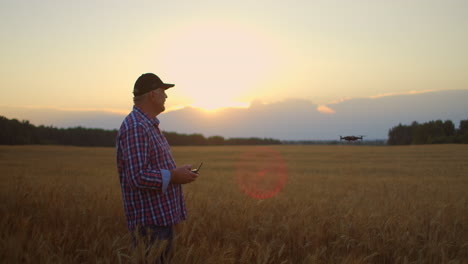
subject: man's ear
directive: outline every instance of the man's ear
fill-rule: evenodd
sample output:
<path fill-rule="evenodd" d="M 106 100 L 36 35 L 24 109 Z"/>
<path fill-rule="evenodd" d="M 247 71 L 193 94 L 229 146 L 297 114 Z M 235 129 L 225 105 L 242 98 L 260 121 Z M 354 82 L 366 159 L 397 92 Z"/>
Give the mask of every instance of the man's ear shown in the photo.
<path fill-rule="evenodd" d="M 155 95 L 156 90 L 151 90 L 153 91 L 150 91 L 149 95 L 150 99 L 152 99 L 156 96 Z"/>

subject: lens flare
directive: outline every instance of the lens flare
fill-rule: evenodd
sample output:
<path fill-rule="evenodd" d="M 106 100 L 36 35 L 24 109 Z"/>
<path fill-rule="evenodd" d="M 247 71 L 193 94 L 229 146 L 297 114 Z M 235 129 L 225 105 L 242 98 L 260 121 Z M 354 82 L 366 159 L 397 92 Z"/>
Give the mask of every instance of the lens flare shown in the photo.
<path fill-rule="evenodd" d="M 241 154 L 237 163 L 236 164 L 236 181 L 241 191 L 253 198 L 258 199 L 267 199 L 272 197 L 279 193 L 285 186 L 287 178 L 287 169 L 285 161 L 279 152 L 269 147 L 255 147 Z"/>

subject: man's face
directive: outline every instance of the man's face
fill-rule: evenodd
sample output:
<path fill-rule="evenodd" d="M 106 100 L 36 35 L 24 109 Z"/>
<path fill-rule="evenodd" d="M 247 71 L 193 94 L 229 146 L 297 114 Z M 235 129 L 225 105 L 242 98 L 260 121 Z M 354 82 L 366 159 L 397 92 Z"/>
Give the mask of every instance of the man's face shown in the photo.
<path fill-rule="evenodd" d="M 162 112 L 165 110 L 165 106 L 164 106 L 167 96 L 164 88 L 159 88 L 152 91 L 150 92 L 152 93 L 151 98 L 153 105 L 157 111 Z"/>

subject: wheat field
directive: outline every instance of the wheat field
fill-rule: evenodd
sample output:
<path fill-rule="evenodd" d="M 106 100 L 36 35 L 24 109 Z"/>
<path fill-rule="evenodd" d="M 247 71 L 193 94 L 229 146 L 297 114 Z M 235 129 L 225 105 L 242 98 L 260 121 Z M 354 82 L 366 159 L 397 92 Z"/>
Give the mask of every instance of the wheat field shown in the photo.
<path fill-rule="evenodd" d="M 171 263 L 431 263 L 468 263 L 468 145 L 400 146 L 337 146 L 270 146 L 265 148 L 282 159 L 286 179 L 283 187 L 268 199 L 259 199 L 248 196 L 239 184 L 239 171 L 246 175 L 279 163 L 277 159 L 261 153 L 242 159 L 247 153 L 256 153 L 255 147 L 239 146 L 221 147 L 173 147 L 172 151 L 178 165 L 204 163 L 197 181 L 184 187 L 189 219 L 177 226 Z M 113 148 L 88 148 L 57 146 L 0 146 L 0 214 L 0 259 L 2 263 L 146 263 L 142 248 L 133 249 L 125 220 Z M 275 181 L 273 177 L 263 172 L 262 181 Z M 157 248 L 147 257 L 148 263 L 155 256 Z"/>

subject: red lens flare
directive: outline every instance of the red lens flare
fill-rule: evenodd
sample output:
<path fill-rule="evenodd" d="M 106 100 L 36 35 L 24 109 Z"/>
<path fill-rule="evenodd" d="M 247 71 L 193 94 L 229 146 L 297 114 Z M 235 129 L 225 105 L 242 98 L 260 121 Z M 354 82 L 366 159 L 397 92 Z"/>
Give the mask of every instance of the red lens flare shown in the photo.
<path fill-rule="evenodd" d="M 255 147 L 241 154 L 236 165 L 236 181 L 242 192 L 256 199 L 265 199 L 273 197 L 281 191 L 285 185 L 287 177 L 287 168 L 284 160 L 279 152 L 269 147 L 262 146 L 260 147 Z"/>

